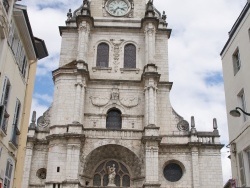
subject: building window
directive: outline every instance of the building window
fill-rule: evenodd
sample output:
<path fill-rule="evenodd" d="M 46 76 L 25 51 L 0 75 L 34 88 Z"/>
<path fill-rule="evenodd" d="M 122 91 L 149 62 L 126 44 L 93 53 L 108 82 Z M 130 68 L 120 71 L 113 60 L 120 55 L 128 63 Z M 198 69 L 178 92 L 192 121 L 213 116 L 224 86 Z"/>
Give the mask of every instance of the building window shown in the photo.
<path fill-rule="evenodd" d="M 131 44 L 127 44 L 126 46 L 125 44 L 124 51 L 124 68 L 136 68 L 136 49 L 135 45 Z"/>
<path fill-rule="evenodd" d="M 95 173 L 93 179 L 93 186 L 106 186 L 110 183 L 109 180 L 109 175 L 112 171 L 113 169 L 114 181 L 113 183 L 118 187 L 130 187 L 130 177 L 128 169 L 120 162 L 119 162 L 115 160 L 108 160 L 110 161 L 105 161 L 103 162 L 96 168 Z"/>
<path fill-rule="evenodd" d="M 180 180 L 183 175 L 183 171 L 180 165 L 176 163 L 172 162 L 168 164 L 167 164 L 164 169 L 163 172 L 165 179 L 171 182 L 176 182 Z"/>
<path fill-rule="evenodd" d="M 109 129 L 121 129 L 122 125 L 122 119 L 120 110 L 119 110 L 115 108 L 114 108 L 110 110 L 109 110 L 107 114 L 106 123 L 106 128 Z"/>
<path fill-rule="evenodd" d="M 245 186 L 246 185 L 245 174 L 244 163 L 243 152 L 240 152 L 238 155 L 239 168 L 240 174 L 240 178 L 241 186 Z"/>
<path fill-rule="evenodd" d="M 1 99 L 0 112 L 0 127 L 2 131 L 6 134 L 7 132 L 7 127 L 9 115 L 7 112 L 7 108 L 9 99 L 11 85 L 9 79 L 6 77 L 5 76 L 3 86 Z"/>
<path fill-rule="evenodd" d="M 105 43 L 100 43 L 97 48 L 97 59 L 96 66 L 99 67 L 108 67 L 109 61 L 109 45 Z"/>
<path fill-rule="evenodd" d="M 233 63 L 234 71 L 234 75 L 236 75 L 239 70 L 240 70 L 241 66 L 240 56 L 239 49 L 237 48 L 233 55 Z"/>
<path fill-rule="evenodd" d="M 17 149 L 18 145 L 18 135 L 20 134 L 19 131 L 18 127 L 19 119 L 21 108 L 21 104 L 19 100 L 17 98 L 16 103 L 14 116 L 13 123 L 13 130 L 11 140 L 12 143 Z"/>
<path fill-rule="evenodd" d="M 12 21 L 10 28 L 8 39 L 8 43 L 13 53 L 17 64 L 21 74 L 22 74 L 24 78 L 26 76 L 27 62 L 27 58 L 25 52 L 25 50 L 19 37 L 17 33 L 17 30 L 13 22 Z"/>
<path fill-rule="evenodd" d="M 45 168 L 42 168 L 38 170 L 36 174 L 38 178 L 43 179 L 41 180 L 46 179 L 47 171 Z"/>
<path fill-rule="evenodd" d="M 239 94 L 238 96 L 239 100 L 240 106 L 244 111 L 247 111 L 246 106 L 246 104 L 244 91 L 243 89 Z M 246 121 L 247 119 L 247 117 L 243 112 L 242 116 L 243 114 L 243 120 Z"/>
<path fill-rule="evenodd" d="M 11 160 L 7 160 L 7 162 L 5 174 L 4 184 L 4 188 L 10 188 L 11 180 L 12 172 L 13 168 L 13 164 L 12 164 Z"/>

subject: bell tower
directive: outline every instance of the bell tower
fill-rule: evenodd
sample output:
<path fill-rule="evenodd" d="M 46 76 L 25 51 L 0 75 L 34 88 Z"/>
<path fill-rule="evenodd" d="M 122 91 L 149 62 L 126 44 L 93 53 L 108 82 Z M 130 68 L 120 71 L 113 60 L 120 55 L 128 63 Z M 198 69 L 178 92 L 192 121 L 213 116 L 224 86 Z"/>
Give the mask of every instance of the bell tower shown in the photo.
<path fill-rule="evenodd" d="M 66 26 L 59 27 L 62 40 L 59 67 L 53 71 L 53 78 L 55 87 L 53 104 L 44 114 L 31 124 L 28 136 L 26 166 L 27 170 L 23 187 L 28 187 L 32 185 L 42 185 L 48 188 L 61 186 L 77 188 L 82 187 L 130 187 L 134 188 L 185 187 L 205 187 L 201 179 L 211 172 L 215 173 L 212 184 L 207 186 L 222 187 L 221 174 L 221 168 L 214 169 L 204 162 L 210 157 L 209 152 L 213 153 L 211 160 L 221 167 L 220 160 L 220 148 L 219 135 L 217 129 L 212 132 L 197 132 L 193 122 L 191 130 L 188 122 L 175 112 L 170 103 L 169 94 L 173 83 L 169 81 L 168 50 L 168 42 L 171 32 L 166 21 L 166 14 L 158 11 L 151 0 L 147 1 L 143 0 L 84 0 L 81 6 L 73 12 L 70 9 L 67 15 Z M 46 177 L 37 175 L 29 172 L 36 172 L 45 168 Z M 198 165 L 203 163 L 206 167 Z M 39 155 L 39 165 L 37 160 Z"/>

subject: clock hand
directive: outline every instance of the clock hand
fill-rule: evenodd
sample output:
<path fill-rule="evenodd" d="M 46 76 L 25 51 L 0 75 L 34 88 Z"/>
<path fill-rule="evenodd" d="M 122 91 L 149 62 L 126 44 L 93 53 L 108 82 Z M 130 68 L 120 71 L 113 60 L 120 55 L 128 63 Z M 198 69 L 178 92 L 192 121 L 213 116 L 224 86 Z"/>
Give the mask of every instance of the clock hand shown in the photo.
<path fill-rule="evenodd" d="M 116 12 L 119 8 L 118 6 L 114 11 L 115 14 Z"/>

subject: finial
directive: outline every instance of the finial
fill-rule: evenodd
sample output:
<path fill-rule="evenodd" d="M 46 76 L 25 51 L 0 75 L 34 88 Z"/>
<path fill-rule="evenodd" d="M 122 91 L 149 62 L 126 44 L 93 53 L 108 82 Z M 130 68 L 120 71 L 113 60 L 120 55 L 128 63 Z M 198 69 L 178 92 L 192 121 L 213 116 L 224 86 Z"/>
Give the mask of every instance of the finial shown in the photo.
<path fill-rule="evenodd" d="M 218 128 L 217 123 L 217 119 L 215 117 L 213 120 L 213 126 L 214 130 L 217 130 Z"/>
<path fill-rule="evenodd" d="M 68 19 L 66 20 L 70 20 L 72 17 L 72 13 L 70 8 L 68 14 L 67 12 L 67 17 Z"/>
<path fill-rule="evenodd" d="M 195 128 L 195 123 L 194 116 L 192 116 L 191 119 L 191 128 Z"/>
<path fill-rule="evenodd" d="M 214 131 L 213 131 L 216 135 L 220 135 L 219 134 L 217 123 L 217 119 L 215 117 L 213 120 L 213 127 Z"/>
<path fill-rule="evenodd" d="M 30 125 L 29 129 L 35 129 L 36 125 L 35 123 L 36 121 L 36 111 L 33 111 Z"/>
<path fill-rule="evenodd" d="M 191 134 L 194 135 L 197 133 L 195 126 L 195 122 L 194 117 L 193 115 L 191 118 Z"/>
<path fill-rule="evenodd" d="M 167 17 L 164 10 L 163 13 L 162 18 L 165 22 Z"/>

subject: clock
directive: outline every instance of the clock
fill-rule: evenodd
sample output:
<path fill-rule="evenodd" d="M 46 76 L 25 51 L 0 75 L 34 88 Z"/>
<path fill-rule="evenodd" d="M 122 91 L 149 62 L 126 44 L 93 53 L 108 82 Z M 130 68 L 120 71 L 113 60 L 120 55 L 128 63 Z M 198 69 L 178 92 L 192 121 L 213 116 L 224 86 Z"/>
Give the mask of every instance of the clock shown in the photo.
<path fill-rule="evenodd" d="M 113 16 L 119 17 L 124 16 L 128 13 L 130 12 L 131 8 L 130 2 L 127 0 L 109 0 L 106 2 L 106 6 L 105 6 L 108 13 Z"/>

